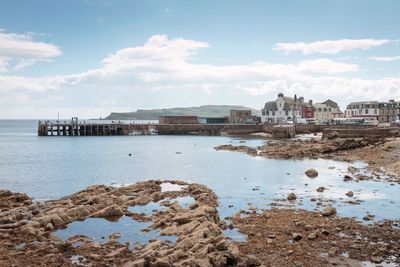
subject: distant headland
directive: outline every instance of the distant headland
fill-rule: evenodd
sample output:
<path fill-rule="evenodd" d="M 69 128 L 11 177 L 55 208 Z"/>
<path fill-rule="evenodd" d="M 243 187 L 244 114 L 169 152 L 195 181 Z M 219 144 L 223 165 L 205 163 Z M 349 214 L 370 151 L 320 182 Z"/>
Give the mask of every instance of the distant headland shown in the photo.
<path fill-rule="evenodd" d="M 221 117 L 229 115 L 230 110 L 234 109 L 245 110 L 252 110 L 252 114 L 259 114 L 261 111 L 238 105 L 204 105 L 197 107 L 180 107 L 164 109 L 140 109 L 136 111 L 132 112 L 123 112 L 121 113 L 113 112 L 104 119 L 109 120 L 158 120 L 160 116 L 187 116 L 210 117 Z"/>

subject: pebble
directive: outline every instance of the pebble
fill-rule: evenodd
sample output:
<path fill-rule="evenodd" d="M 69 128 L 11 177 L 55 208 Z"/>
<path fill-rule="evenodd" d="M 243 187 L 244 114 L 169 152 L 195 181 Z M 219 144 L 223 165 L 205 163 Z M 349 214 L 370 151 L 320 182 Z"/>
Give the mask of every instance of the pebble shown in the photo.
<path fill-rule="evenodd" d="M 345 195 L 349 197 L 353 197 L 354 193 L 352 191 L 348 191 Z"/>
<path fill-rule="evenodd" d="M 312 168 L 308 170 L 304 173 L 310 178 L 314 178 L 318 176 L 318 171 Z"/>
<path fill-rule="evenodd" d="M 382 258 L 381 258 L 377 256 L 373 256 L 370 258 L 371 262 L 376 263 L 381 263 L 382 262 Z"/>
<path fill-rule="evenodd" d="M 324 192 L 325 188 L 326 187 L 318 187 L 316 191 L 319 192 Z"/>
<path fill-rule="evenodd" d="M 296 242 L 301 241 L 299 240 L 303 239 L 303 236 L 299 233 L 292 233 L 292 240 Z"/>
<path fill-rule="evenodd" d="M 255 256 L 254 255 L 251 255 L 247 256 L 246 266 L 257 266 L 261 265 L 261 260 Z"/>
<path fill-rule="evenodd" d="M 345 175 L 343 179 L 343 181 L 349 181 L 354 179 L 350 176 L 348 175 Z"/>
<path fill-rule="evenodd" d="M 307 238 L 310 240 L 315 240 L 316 239 L 318 235 L 316 231 L 315 231 L 311 233 L 310 233 Z"/>
<path fill-rule="evenodd" d="M 335 215 L 337 212 L 336 208 L 331 206 L 327 206 L 327 208 L 326 206 L 322 212 L 323 217 L 324 216 L 328 216 Z"/>
<path fill-rule="evenodd" d="M 298 199 L 297 198 L 297 197 L 294 193 L 290 193 L 287 197 L 288 200 L 291 201 Z"/>

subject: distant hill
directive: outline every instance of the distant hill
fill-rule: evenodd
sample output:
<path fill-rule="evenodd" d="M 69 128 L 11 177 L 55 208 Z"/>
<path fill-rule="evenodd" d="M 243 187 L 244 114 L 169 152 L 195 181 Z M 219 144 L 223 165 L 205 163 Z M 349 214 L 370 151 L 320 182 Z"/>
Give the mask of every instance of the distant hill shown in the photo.
<path fill-rule="evenodd" d="M 205 105 L 198 107 L 186 107 L 163 109 L 158 109 L 142 110 L 140 109 L 134 112 L 120 113 L 113 112 L 108 116 L 104 119 L 111 120 L 158 120 L 159 116 L 167 116 L 190 115 L 202 117 L 220 117 L 229 115 L 230 109 L 251 109 L 253 115 L 259 115 L 260 111 L 249 108 L 243 106 L 229 105 Z"/>

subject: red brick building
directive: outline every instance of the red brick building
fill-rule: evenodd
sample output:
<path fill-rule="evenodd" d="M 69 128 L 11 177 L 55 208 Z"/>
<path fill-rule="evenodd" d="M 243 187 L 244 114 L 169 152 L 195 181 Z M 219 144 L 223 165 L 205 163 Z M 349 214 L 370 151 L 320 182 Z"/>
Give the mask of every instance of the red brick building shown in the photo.
<path fill-rule="evenodd" d="M 252 121 L 253 121 L 253 119 L 251 115 L 251 110 L 232 109 L 228 117 L 228 122 L 231 123 L 248 123 Z"/>
<path fill-rule="evenodd" d="M 307 104 L 303 106 L 303 118 L 314 118 L 315 114 L 315 106 L 314 108 L 313 104 L 311 99 Z"/>

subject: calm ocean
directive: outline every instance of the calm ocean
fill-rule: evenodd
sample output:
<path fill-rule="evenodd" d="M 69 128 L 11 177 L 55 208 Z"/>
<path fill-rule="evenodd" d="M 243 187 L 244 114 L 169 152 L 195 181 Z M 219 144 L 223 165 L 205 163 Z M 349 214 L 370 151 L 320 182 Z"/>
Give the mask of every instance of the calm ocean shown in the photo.
<path fill-rule="evenodd" d="M 122 136 L 76 137 L 40 137 L 36 136 L 37 120 L 0 120 L 0 188 L 26 193 L 38 200 L 54 199 L 76 192 L 94 184 L 104 184 L 108 185 L 127 184 L 149 179 L 178 179 L 205 184 L 215 191 L 220 199 L 220 212 L 222 217 L 230 215 L 239 210 L 251 207 L 266 208 L 276 198 L 285 198 L 289 192 L 294 192 L 301 198 L 297 203 L 298 207 L 312 210 L 316 208 L 315 203 L 308 200 L 312 197 L 322 196 L 335 202 L 340 215 L 362 218 L 367 211 L 375 214 L 377 219 L 390 218 L 398 219 L 400 186 L 387 183 L 366 181 L 347 183 L 341 180 L 347 172 L 348 163 L 325 160 L 274 160 L 250 156 L 241 153 L 225 151 L 215 151 L 213 147 L 223 144 L 238 144 L 242 139 L 234 137 L 178 136 Z M 349 205 L 345 203 L 347 197 L 343 194 L 349 190 L 354 191 L 356 199 L 365 200 L 359 205 Z M 311 167 L 317 169 L 320 174 L 315 180 L 304 176 L 304 171 Z M 263 144 L 266 140 L 246 139 L 246 145 L 255 146 Z M 324 193 L 319 193 L 315 190 L 321 186 L 328 188 Z M 362 167 L 363 163 L 355 163 L 357 167 Z M 333 165 L 336 169 L 329 169 Z"/>

